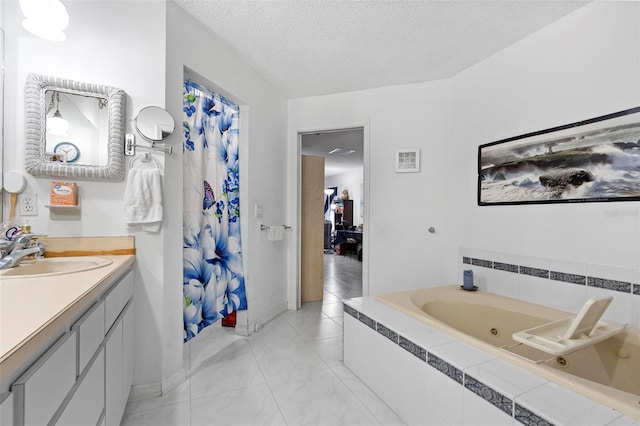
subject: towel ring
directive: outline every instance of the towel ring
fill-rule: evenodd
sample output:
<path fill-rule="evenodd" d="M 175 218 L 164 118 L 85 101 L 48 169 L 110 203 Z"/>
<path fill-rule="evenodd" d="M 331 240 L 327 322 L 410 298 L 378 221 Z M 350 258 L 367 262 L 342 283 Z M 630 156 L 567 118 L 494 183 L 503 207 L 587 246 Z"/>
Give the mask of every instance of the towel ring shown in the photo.
<path fill-rule="evenodd" d="M 151 156 L 152 155 L 148 152 L 144 152 L 141 156 L 136 156 L 132 161 L 129 168 L 133 168 L 135 165 L 136 161 L 139 161 L 145 163 L 149 163 L 153 161 L 158 169 L 162 168 L 160 163 L 158 160 Z"/>

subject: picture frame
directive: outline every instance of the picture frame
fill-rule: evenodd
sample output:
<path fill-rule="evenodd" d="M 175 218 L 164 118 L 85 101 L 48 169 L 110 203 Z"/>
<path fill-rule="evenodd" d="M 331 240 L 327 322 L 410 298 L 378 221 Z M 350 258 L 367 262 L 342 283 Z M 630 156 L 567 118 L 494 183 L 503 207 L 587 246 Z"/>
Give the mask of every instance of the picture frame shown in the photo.
<path fill-rule="evenodd" d="M 582 121 L 525 134 L 481 145 L 478 148 L 477 202 L 479 206 L 498 205 L 627 201 L 640 201 L 640 106 Z"/>
<path fill-rule="evenodd" d="M 420 150 L 416 148 L 413 149 L 402 149 L 397 151 L 395 157 L 395 169 L 396 173 L 403 173 L 420 172 Z"/>

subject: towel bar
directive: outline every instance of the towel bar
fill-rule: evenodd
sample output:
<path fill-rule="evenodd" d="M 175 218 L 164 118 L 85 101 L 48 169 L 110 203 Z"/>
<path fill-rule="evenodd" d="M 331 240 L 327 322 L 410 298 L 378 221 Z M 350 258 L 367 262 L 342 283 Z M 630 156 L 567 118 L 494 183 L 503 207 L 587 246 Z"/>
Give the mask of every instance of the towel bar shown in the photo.
<path fill-rule="evenodd" d="M 271 227 L 263 224 L 262 224 L 260 226 L 260 230 L 267 230 Z M 291 226 L 283 225 L 282 225 L 286 231 L 287 230 L 293 229 L 292 228 Z M 276 225 L 271 225 L 274 226 Z"/>

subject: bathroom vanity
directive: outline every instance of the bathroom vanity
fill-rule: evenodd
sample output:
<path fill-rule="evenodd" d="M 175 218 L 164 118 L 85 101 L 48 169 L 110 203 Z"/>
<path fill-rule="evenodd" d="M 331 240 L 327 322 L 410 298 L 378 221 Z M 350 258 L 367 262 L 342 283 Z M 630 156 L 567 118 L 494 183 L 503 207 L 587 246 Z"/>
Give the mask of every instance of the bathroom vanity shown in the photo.
<path fill-rule="evenodd" d="M 133 273 L 134 255 L 99 255 L 106 265 L 77 272 L 3 277 L 0 270 L 0 425 L 65 424 L 109 425 L 120 423 L 131 387 L 133 375 Z"/>

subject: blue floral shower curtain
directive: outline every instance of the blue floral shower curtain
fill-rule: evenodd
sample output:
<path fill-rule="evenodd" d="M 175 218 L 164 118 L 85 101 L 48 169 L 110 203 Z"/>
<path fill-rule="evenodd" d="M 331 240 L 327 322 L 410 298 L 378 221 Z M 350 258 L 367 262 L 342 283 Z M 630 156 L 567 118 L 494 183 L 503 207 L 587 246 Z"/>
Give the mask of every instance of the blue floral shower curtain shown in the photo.
<path fill-rule="evenodd" d="M 184 113 L 183 130 L 184 134 L 183 161 L 184 170 L 183 263 L 184 323 L 184 341 L 191 339 L 205 327 L 235 311 L 247 308 L 244 282 L 239 214 L 239 183 L 238 128 L 239 108 L 213 92 L 191 81 L 184 81 Z"/>

